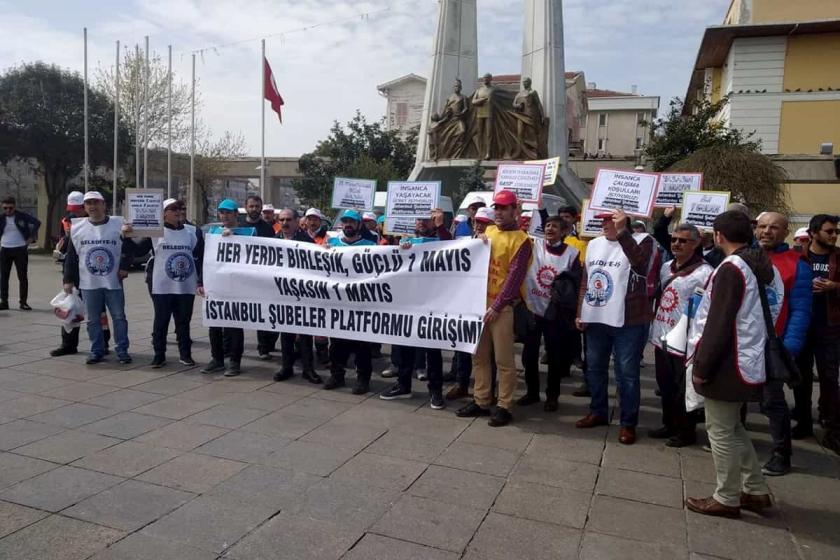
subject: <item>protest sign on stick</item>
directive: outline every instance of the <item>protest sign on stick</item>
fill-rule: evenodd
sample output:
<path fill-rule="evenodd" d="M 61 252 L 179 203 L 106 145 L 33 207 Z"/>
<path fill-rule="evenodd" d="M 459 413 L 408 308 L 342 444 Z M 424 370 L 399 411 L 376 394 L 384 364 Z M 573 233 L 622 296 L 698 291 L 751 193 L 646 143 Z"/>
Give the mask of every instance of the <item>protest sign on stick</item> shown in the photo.
<path fill-rule="evenodd" d="M 332 207 L 336 209 L 354 209 L 364 211 L 373 209 L 376 186 L 376 180 L 335 177 L 334 180 L 332 200 Z"/>
<path fill-rule="evenodd" d="M 410 235 L 414 235 L 416 223 L 414 219 L 404 218 L 396 218 L 386 217 L 384 230 L 386 235 L 389 235 L 398 237 Z"/>
<path fill-rule="evenodd" d="M 595 217 L 601 212 L 590 209 L 590 199 L 583 199 L 580 222 L 578 229 L 578 235 L 581 237 L 592 238 L 600 236 L 602 233 L 602 227 L 603 219 Z"/>
<path fill-rule="evenodd" d="M 686 191 L 697 191 L 702 190 L 702 173 L 661 173 L 659 176 L 659 181 L 657 189 L 657 194 L 654 206 L 659 208 L 676 207 L 682 207 L 683 193 Z"/>
<path fill-rule="evenodd" d="M 620 209 L 630 216 L 645 217 L 650 217 L 655 199 L 658 177 L 657 173 L 647 173 L 630 170 L 622 170 L 600 169 L 597 173 L 590 200 L 590 206 L 593 210 L 606 211 Z"/>
<path fill-rule="evenodd" d="M 555 157 L 541 160 L 524 161 L 525 164 L 541 164 L 545 166 L 543 182 L 543 186 L 550 186 L 554 184 L 556 180 L 557 174 L 560 164 L 560 157 Z"/>
<path fill-rule="evenodd" d="M 545 164 L 498 164 L 494 193 L 503 190 L 513 191 L 520 203 L 525 202 L 539 203 L 541 199 L 545 169 Z"/>
<path fill-rule="evenodd" d="M 162 237 L 164 232 L 163 219 L 163 210 L 164 190 L 157 188 L 125 188 L 125 195 L 124 210 L 126 223 L 131 224 L 133 231 L 127 236 L 132 237 Z"/>
<path fill-rule="evenodd" d="M 695 225 L 699 229 L 705 231 L 712 231 L 714 219 L 720 214 L 726 211 L 730 198 L 730 193 L 721 191 L 686 191 L 683 196 L 683 204 L 681 212 L 681 222 L 687 223 Z"/>
<path fill-rule="evenodd" d="M 438 205 L 441 186 L 441 181 L 389 181 L 385 215 L 389 218 L 429 218 L 432 212 Z"/>

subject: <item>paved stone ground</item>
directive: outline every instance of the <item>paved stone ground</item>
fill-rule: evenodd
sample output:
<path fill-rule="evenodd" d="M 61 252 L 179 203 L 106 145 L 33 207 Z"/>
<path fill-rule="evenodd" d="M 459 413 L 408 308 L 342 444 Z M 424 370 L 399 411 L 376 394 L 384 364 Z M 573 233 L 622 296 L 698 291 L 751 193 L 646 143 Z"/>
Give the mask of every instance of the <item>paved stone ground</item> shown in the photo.
<path fill-rule="evenodd" d="M 838 558 L 840 547 L 840 461 L 812 440 L 796 444 L 793 475 L 770 481 L 779 508 L 765 518 L 746 513 L 740 521 L 712 519 L 687 512 L 681 504 L 685 495 L 708 495 L 713 477 L 711 456 L 698 448 L 672 450 L 644 437 L 632 448 L 618 445 L 616 426 L 581 432 L 572 423 L 585 412 L 587 401 L 569 396 L 576 379 L 564 382 L 560 414 L 546 415 L 538 407 L 516 410 L 514 426 L 490 430 L 483 421 L 458 420 L 451 411 L 432 411 L 420 394 L 408 401 L 386 402 L 374 397 L 354 397 L 347 389 L 329 393 L 299 380 L 275 384 L 270 378 L 275 365 L 253 360 L 255 335 L 248 332 L 244 375 L 231 381 L 174 365 L 161 370 L 148 369 L 152 309 L 139 272 L 127 280 L 133 366 L 121 367 L 113 361 L 90 367 L 83 364 L 84 354 L 54 360 L 45 356 L 58 342 L 58 328 L 47 304 L 59 287 L 58 268 L 45 257 L 31 258 L 33 312 L 0 311 L 0 558 L 17 560 L 76 559 L 176 560 L 308 558 L 381 559 L 566 559 Z M 642 431 L 658 423 L 651 366 L 644 369 Z M 753 412 L 748 421 L 762 458 L 768 453 L 765 418 Z M 195 358 L 204 362 L 209 356 L 205 331 L 196 328 Z M 387 382 L 375 377 L 374 388 L 381 390 Z"/>

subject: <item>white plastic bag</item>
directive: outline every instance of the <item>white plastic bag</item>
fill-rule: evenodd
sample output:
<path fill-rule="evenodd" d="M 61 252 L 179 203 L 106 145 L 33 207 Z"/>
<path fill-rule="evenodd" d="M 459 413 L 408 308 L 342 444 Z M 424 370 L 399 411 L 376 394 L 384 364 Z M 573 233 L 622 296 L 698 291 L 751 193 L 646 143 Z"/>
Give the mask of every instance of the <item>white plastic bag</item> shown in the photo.
<path fill-rule="evenodd" d="M 686 380 L 685 399 L 686 411 L 690 412 L 704 407 L 704 397 L 696 392 L 692 379 L 693 368 L 693 364 L 689 364 L 686 369 Z"/>
<path fill-rule="evenodd" d="M 65 331 L 69 333 L 75 328 L 79 326 L 85 319 L 85 306 L 79 294 L 78 289 L 74 287 L 72 293 L 68 294 L 63 290 L 54 297 L 51 301 L 55 316 L 60 320 Z"/>

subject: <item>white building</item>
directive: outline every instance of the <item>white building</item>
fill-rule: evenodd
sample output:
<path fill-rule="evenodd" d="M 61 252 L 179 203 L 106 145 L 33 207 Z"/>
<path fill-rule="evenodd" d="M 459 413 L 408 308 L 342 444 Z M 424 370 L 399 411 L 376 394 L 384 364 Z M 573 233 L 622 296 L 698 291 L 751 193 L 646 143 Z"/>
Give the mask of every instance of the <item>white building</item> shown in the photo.
<path fill-rule="evenodd" d="M 422 117 L 424 98 L 427 79 L 412 73 L 376 86 L 379 92 L 387 101 L 386 113 L 387 117 L 386 121 L 388 130 L 397 130 L 404 134 L 415 127 L 419 127 Z"/>

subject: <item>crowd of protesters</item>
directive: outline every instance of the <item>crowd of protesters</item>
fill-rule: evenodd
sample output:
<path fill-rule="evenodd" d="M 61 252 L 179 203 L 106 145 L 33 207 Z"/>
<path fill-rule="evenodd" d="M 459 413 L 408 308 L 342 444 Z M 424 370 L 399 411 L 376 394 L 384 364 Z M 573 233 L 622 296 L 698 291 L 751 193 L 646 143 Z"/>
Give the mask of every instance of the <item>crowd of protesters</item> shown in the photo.
<path fill-rule="evenodd" d="M 442 210 L 415 221 L 415 235 L 399 238 L 386 234 L 384 217 L 345 209 L 337 218 L 337 231 L 330 231 L 321 210 L 276 209 L 253 194 L 246 199 L 244 220 L 240 220 L 238 203 L 227 198 L 217 205 L 218 222 L 206 234 L 260 236 L 335 247 L 389 245 L 406 249 L 416 244 L 475 237 L 489 243 L 490 256 L 484 325 L 474 354 L 456 351 L 446 372 L 442 350 L 394 345 L 383 378 L 395 378 L 378 396 L 385 400 L 413 398 L 413 379 L 427 382 L 430 408 L 445 409 L 448 401 L 469 400 L 455 411 L 458 417 L 488 417 L 489 426 L 498 427 L 514 422 L 515 409 L 542 403 L 546 412 L 558 411 L 562 378 L 570 376 L 573 364 L 581 369 L 584 383 L 572 394 L 589 398 L 589 412 L 574 425 L 582 430 L 610 424 L 609 375 L 611 361 L 618 393 L 618 442 L 631 446 L 639 436 L 640 376 L 646 345 L 652 345 L 662 422 L 646 433 L 673 448 L 698 445 L 697 424 L 705 424 L 718 482 L 712 497 L 686 499 L 687 508 L 710 515 L 737 517 L 742 509 L 757 510 L 772 506 L 764 476 L 781 476 L 791 471 L 792 440 L 814 437 L 812 390 L 816 364 L 819 392 L 817 408 L 823 446 L 840 454 L 840 267 L 837 245 L 838 217 L 821 213 L 793 235 L 794 249 L 784 242 L 791 234 L 786 215 L 766 211 L 751 220 L 747 206 L 733 202 L 707 232 L 687 223 L 672 224 L 675 209 L 667 209 L 648 234 L 645 222 L 633 222 L 621 209 L 599 215 L 603 234 L 586 242 L 578 233 L 579 211 L 565 206 L 554 215 L 540 209 L 541 235 L 532 234 L 514 192 L 498 191 L 489 206 L 476 201 L 447 229 Z M 64 290 L 79 289 L 88 312 L 89 364 L 100 363 L 108 352 L 105 311 L 111 315 L 117 360 L 131 362 L 122 282 L 135 253 L 152 252 L 146 275 L 154 308 L 152 369 L 164 366 L 169 321 L 174 320 L 180 363 L 194 366 L 190 329 L 195 295 L 201 295 L 204 233 L 186 220 L 185 203 L 171 198 L 164 202 L 164 236 L 150 240 L 132 239 L 132 225 L 107 214 L 103 196 L 95 191 L 71 194 L 63 226 Z M 280 341 L 280 366 L 273 379 L 281 383 L 295 376 L 295 363 L 300 360 L 302 378 L 329 391 L 345 387 L 350 355 L 356 372 L 351 392 L 359 396 L 370 392 L 374 358 L 380 356 L 381 345 L 355 339 L 257 331 L 258 358 L 270 361 Z M 240 375 L 246 335 L 240 328 L 209 328 L 211 360 L 200 370 L 205 374 Z M 8 211 L 3 243 L 3 303 L 7 298 L 8 260 L 23 270 L 20 307 L 25 310 L 25 262 L 13 255 L 16 243 L 31 236 L 38 227 Z M 755 401 L 767 418 L 773 446 L 770 456 L 761 464 L 745 429 L 746 404 Z M 765 366 L 765 349 L 776 339 L 795 360 L 800 379 L 782 378 Z M 54 356 L 77 352 L 79 330 L 65 334 Z M 516 398 L 519 383 L 515 344 L 521 342 L 525 392 Z M 786 399 L 785 384 L 793 385 L 793 410 Z M 543 398 L 539 364 L 547 364 Z M 326 380 L 316 371 L 328 367 Z"/>

